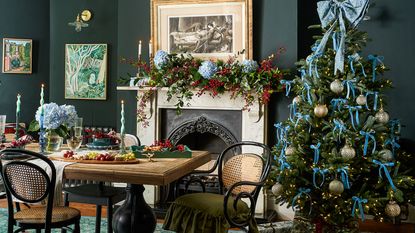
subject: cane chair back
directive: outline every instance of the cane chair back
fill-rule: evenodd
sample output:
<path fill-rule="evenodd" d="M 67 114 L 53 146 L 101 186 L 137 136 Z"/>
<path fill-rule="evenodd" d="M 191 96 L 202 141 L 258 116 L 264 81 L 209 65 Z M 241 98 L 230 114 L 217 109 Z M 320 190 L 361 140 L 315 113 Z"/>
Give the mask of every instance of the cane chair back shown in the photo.
<path fill-rule="evenodd" d="M 258 155 L 250 153 L 245 153 L 238 155 L 234 156 L 224 163 L 222 173 L 222 177 L 224 188 L 229 189 L 233 185 L 238 182 L 245 181 L 255 182 L 259 182 L 261 178 L 262 172 L 264 167 L 264 163 L 262 159 Z M 255 190 L 256 186 L 241 185 L 232 190 L 232 194 L 237 194 L 243 192 L 251 193 Z"/>
<path fill-rule="evenodd" d="M 137 136 L 136 136 L 132 134 L 125 134 L 124 137 L 124 143 L 125 147 L 138 146 L 142 145 L 141 144 Z M 117 137 L 121 138 L 121 136 L 118 132 L 117 135 Z"/>

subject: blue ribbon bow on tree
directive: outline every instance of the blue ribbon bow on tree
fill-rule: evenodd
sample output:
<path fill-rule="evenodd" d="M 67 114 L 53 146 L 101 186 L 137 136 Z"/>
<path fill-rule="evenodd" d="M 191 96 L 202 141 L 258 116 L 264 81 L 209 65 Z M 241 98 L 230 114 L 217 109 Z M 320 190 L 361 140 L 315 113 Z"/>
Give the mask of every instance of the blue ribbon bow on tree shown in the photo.
<path fill-rule="evenodd" d="M 339 131 L 338 135 L 339 141 L 341 140 L 341 136 L 343 132 L 347 130 L 346 126 L 344 124 L 341 120 L 335 119 L 333 119 L 334 126 L 333 131 L 333 136 L 334 136 L 336 131 Z"/>
<path fill-rule="evenodd" d="M 299 72 L 300 72 L 302 81 L 304 81 L 305 78 L 307 74 L 306 75 L 306 70 L 304 69 L 300 69 Z"/>
<path fill-rule="evenodd" d="M 321 1 L 317 3 L 320 20 L 323 28 L 327 28 L 330 24 L 331 25 L 321 40 L 314 54 L 320 54 L 324 52 L 327 43 L 330 36 L 334 31 L 338 23 L 340 30 L 339 34 L 340 38 L 340 41 L 336 47 L 335 68 L 335 74 L 337 74 L 337 71 L 344 72 L 345 43 L 346 39 L 346 24 L 345 20 L 349 21 L 349 25 L 353 28 L 357 27 L 359 23 L 363 20 L 369 6 L 369 0 L 346 0 L 342 1 L 338 0 L 329 0 L 325 1 Z"/>
<path fill-rule="evenodd" d="M 377 160 L 373 160 L 373 163 L 377 165 L 379 165 L 379 176 L 381 180 L 382 178 L 382 171 L 383 171 L 390 184 L 393 191 L 396 191 L 396 188 L 390 175 L 389 171 L 387 167 L 391 167 L 395 165 L 393 162 L 391 162 L 383 163 Z"/>
<path fill-rule="evenodd" d="M 355 130 L 356 130 L 355 121 L 356 121 L 357 126 L 358 125 L 360 124 L 359 115 L 359 110 L 363 108 L 360 106 L 346 106 L 347 109 L 349 109 L 349 112 L 351 120 L 352 125 Z M 355 116 L 354 118 L 353 116 L 353 112 L 355 112 Z M 355 117 L 355 120 L 354 119 Z"/>
<path fill-rule="evenodd" d="M 310 105 L 312 105 L 313 102 L 312 101 L 311 92 L 310 94 L 311 89 L 311 86 L 307 83 L 305 81 L 302 95 L 303 100 L 305 100 L 304 93 L 305 90 L 307 93 L 307 100 Z"/>
<path fill-rule="evenodd" d="M 294 118 L 297 112 L 297 104 L 294 100 L 293 103 L 289 105 L 289 118 L 292 123 L 294 123 Z"/>
<path fill-rule="evenodd" d="M 348 167 L 346 166 L 342 168 L 338 168 L 337 171 L 337 172 L 341 173 L 341 178 L 342 182 L 344 185 L 345 189 L 350 189 L 350 185 L 348 177 Z"/>
<path fill-rule="evenodd" d="M 325 174 L 326 174 L 330 171 L 327 169 L 313 168 L 313 183 L 316 189 L 317 188 L 321 188 L 323 185 L 325 181 Z M 317 175 L 320 174 L 321 176 L 321 181 L 319 185 L 318 186 L 316 181 L 317 179 Z"/>
<path fill-rule="evenodd" d="M 320 78 L 318 71 L 318 63 L 317 65 L 318 60 L 317 59 L 321 57 L 324 54 L 322 53 L 315 53 L 313 54 L 308 56 L 306 60 L 306 62 L 308 66 L 309 71 L 308 72 L 310 77 L 313 77 L 313 69 L 315 74 L 317 78 Z M 315 50 L 314 48 L 313 50 Z"/>
<path fill-rule="evenodd" d="M 374 95 L 374 105 L 373 107 L 376 112 L 377 108 L 378 102 L 378 97 L 379 93 L 375 91 L 367 91 L 366 96 L 366 101 L 367 99 L 367 97 L 370 95 Z M 367 100 L 366 102 L 366 107 L 369 111 L 368 102 Z"/>
<path fill-rule="evenodd" d="M 364 67 L 360 60 L 361 58 L 359 54 L 358 53 L 354 53 L 356 54 L 350 55 L 348 57 L 350 63 L 350 67 L 351 69 L 353 74 L 355 75 L 356 73 L 354 67 L 354 63 L 357 62 L 361 67 L 363 76 L 366 77 L 367 77 Z"/>
<path fill-rule="evenodd" d="M 333 99 L 331 100 L 331 104 L 333 107 L 333 109 L 337 108 L 339 112 L 340 111 L 341 111 L 342 106 L 347 104 L 347 100 L 342 98 L 336 98 L 338 99 Z"/>
<path fill-rule="evenodd" d="M 304 115 L 299 112 L 297 114 L 296 112 L 296 117 L 297 119 L 295 125 L 295 127 L 297 127 L 299 123 L 300 120 L 304 120 L 305 122 L 309 124 L 309 132 L 311 132 L 311 119 L 310 115 Z"/>
<path fill-rule="evenodd" d="M 311 145 L 310 148 L 314 150 L 314 164 L 317 164 L 319 160 L 320 150 L 321 143 L 320 142 L 315 145 Z"/>
<path fill-rule="evenodd" d="M 376 80 L 376 72 L 377 66 L 378 64 L 382 64 L 383 66 L 383 63 L 384 57 L 382 56 L 369 55 L 368 58 L 369 61 L 372 61 L 372 82 L 375 82 Z"/>
<path fill-rule="evenodd" d="M 365 157 L 367 154 L 368 147 L 369 141 L 370 138 L 373 142 L 373 147 L 372 152 L 373 154 L 376 150 L 376 140 L 373 134 L 375 132 L 371 131 L 371 132 L 360 131 L 360 135 L 364 136 L 365 138 L 364 149 L 364 153 L 363 153 Z"/>
<path fill-rule="evenodd" d="M 392 153 L 395 158 L 395 156 L 396 149 L 398 149 L 400 148 L 400 146 L 397 142 L 397 137 L 393 136 L 392 137 L 386 140 L 384 144 L 386 146 L 390 144 L 392 149 Z"/>
<path fill-rule="evenodd" d="M 310 214 L 312 209 L 311 204 L 312 203 L 311 200 L 311 196 L 310 194 L 311 190 L 309 189 L 304 188 L 300 188 L 299 191 L 299 193 L 295 196 L 294 197 L 292 201 L 292 207 L 293 211 L 295 211 L 294 207 L 296 206 L 296 202 L 302 195 L 306 195 L 310 200 L 310 209 L 309 214 Z"/>
<path fill-rule="evenodd" d="M 354 202 L 352 210 L 352 217 L 356 216 L 355 215 L 356 209 L 356 205 L 358 205 L 360 216 L 362 221 L 366 220 L 365 219 L 365 215 L 364 210 L 362 204 L 363 203 L 367 203 L 368 201 L 367 199 L 363 199 L 356 196 L 353 196 L 352 199 Z"/>
<path fill-rule="evenodd" d="M 398 119 L 393 119 L 392 121 L 391 119 L 389 123 L 391 128 L 390 131 L 391 136 L 395 136 L 397 134 L 399 135 L 401 131 L 401 127 L 400 120 Z M 395 128 L 397 127 L 397 132 Z M 399 140 L 399 137 L 398 138 Z"/>
<path fill-rule="evenodd" d="M 281 80 L 280 81 L 281 85 L 285 85 L 286 92 L 286 96 L 289 96 L 291 90 L 291 86 L 294 82 L 295 81 Z"/>
<path fill-rule="evenodd" d="M 356 79 L 350 79 L 352 80 L 347 80 L 343 81 L 342 85 L 346 85 L 347 89 L 347 93 L 346 98 L 349 99 L 350 95 L 351 92 L 353 96 L 354 99 L 355 97 L 355 86 L 354 86 L 356 82 Z"/>

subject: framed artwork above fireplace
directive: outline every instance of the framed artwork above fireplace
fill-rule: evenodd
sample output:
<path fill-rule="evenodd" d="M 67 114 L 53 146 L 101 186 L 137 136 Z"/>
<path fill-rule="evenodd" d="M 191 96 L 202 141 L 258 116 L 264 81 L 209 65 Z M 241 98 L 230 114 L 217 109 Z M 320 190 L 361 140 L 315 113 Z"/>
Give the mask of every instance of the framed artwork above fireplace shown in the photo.
<path fill-rule="evenodd" d="M 151 0 L 151 17 L 152 39 L 154 52 L 158 50 L 163 50 L 169 53 L 176 54 L 180 54 L 187 53 L 202 59 L 227 59 L 231 56 L 237 56 L 238 60 L 248 59 L 252 58 L 252 0 Z"/>

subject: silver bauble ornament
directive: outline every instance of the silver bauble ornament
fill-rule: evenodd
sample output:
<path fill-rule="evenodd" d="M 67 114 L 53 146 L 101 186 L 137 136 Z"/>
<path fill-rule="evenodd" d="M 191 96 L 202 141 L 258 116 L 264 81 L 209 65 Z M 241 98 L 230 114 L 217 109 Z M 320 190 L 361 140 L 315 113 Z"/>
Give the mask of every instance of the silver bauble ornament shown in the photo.
<path fill-rule="evenodd" d="M 342 93 L 344 89 L 344 87 L 341 81 L 337 79 L 333 81 L 330 85 L 330 90 L 335 93 L 338 94 Z"/>
<path fill-rule="evenodd" d="M 324 105 L 318 104 L 314 109 L 314 113 L 316 117 L 321 118 L 326 117 L 328 113 L 328 109 L 326 105 Z"/>
<path fill-rule="evenodd" d="M 293 99 L 293 103 L 297 104 L 297 105 L 302 102 L 302 97 L 301 96 L 297 96 Z"/>
<path fill-rule="evenodd" d="M 388 149 L 384 149 L 380 151 L 379 154 L 382 159 L 386 161 L 392 161 L 394 159 L 392 151 L 391 151 Z"/>
<path fill-rule="evenodd" d="M 285 151 L 285 155 L 287 156 L 291 156 L 294 155 L 295 151 L 296 153 L 296 148 L 293 146 L 291 145 L 287 147 Z"/>
<path fill-rule="evenodd" d="M 385 208 L 385 212 L 387 216 L 392 217 L 396 217 L 400 215 L 401 211 L 401 209 L 399 205 L 394 201 L 390 201 L 386 206 Z"/>
<path fill-rule="evenodd" d="M 362 94 L 361 94 L 356 98 L 356 102 L 357 104 L 363 106 L 361 105 L 366 105 L 367 101 L 367 98 Z"/>
<path fill-rule="evenodd" d="M 390 118 L 388 113 L 383 110 L 383 108 L 381 108 L 375 115 L 376 122 L 383 124 L 384 124 L 388 123 Z"/>
<path fill-rule="evenodd" d="M 342 182 L 336 179 L 332 181 L 329 184 L 329 190 L 332 194 L 339 195 L 344 192 L 344 186 Z"/>
<path fill-rule="evenodd" d="M 342 148 L 341 147 L 340 153 L 343 159 L 348 160 L 349 160 L 355 157 L 356 156 L 356 152 L 354 148 L 347 144 Z"/>
<path fill-rule="evenodd" d="M 271 190 L 274 196 L 277 196 L 281 195 L 283 190 L 283 186 L 281 184 L 277 182 L 278 183 L 276 183 L 272 186 Z"/>

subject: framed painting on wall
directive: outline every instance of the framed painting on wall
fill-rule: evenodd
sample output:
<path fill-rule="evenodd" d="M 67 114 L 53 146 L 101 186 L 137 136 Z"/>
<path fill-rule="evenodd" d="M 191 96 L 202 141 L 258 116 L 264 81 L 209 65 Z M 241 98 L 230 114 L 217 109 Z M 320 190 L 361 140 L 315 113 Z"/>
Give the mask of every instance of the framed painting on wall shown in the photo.
<path fill-rule="evenodd" d="M 179 54 L 188 53 L 196 57 L 203 59 L 227 59 L 231 56 L 237 56 L 238 60 L 248 59 L 252 58 L 252 0 L 151 0 L 151 17 L 152 39 L 154 52 L 158 50 L 163 50 L 169 53 Z"/>
<path fill-rule="evenodd" d="M 107 88 L 107 60 L 108 48 L 107 44 L 66 44 L 65 49 L 65 99 L 103 100 L 106 100 Z"/>
<path fill-rule="evenodd" d="M 32 48 L 33 44 L 31 39 L 23 39 L 7 38 L 3 38 L 3 55 L 2 59 L 3 63 L 2 72 L 4 73 L 27 74 L 32 74 Z"/>

